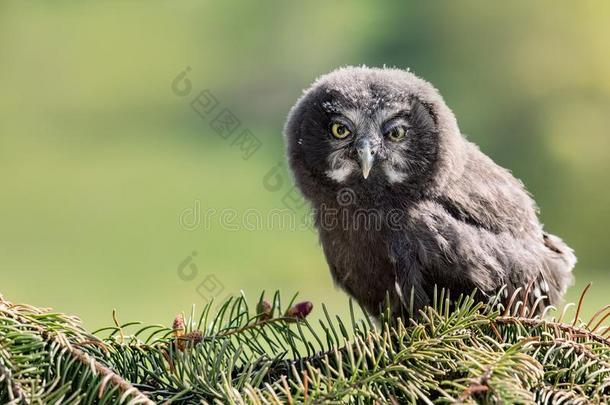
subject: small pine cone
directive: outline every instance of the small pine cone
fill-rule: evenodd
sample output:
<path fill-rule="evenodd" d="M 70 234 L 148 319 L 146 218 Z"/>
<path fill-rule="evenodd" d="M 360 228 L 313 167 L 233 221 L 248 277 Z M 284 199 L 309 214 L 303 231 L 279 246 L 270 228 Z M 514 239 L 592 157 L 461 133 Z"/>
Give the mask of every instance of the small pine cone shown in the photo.
<path fill-rule="evenodd" d="M 198 344 L 202 342 L 203 338 L 202 332 L 197 330 L 198 331 L 192 331 L 187 333 L 182 336 L 175 339 L 176 346 L 181 352 L 188 348 L 193 348 Z"/>
<path fill-rule="evenodd" d="M 262 299 L 257 305 L 257 314 L 260 320 L 267 320 L 271 318 L 272 312 L 272 307 L 270 303 L 266 299 Z"/>
<path fill-rule="evenodd" d="M 305 319 L 311 312 L 313 308 L 313 304 L 309 301 L 304 301 L 294 305 L 286 311 L 285 316 L 290 318 L 294 318 L 300 320 Z"/>
<path fill-rule="evenodd" d="M 184 319 L 182 315 L 183 314 L 178 314 L 175 318 L 173 322 L 172 328 L 173 330 L 173 335 L 176 337 L 180 337 L 184 335 L 185 331 L 185 326 Z"/>

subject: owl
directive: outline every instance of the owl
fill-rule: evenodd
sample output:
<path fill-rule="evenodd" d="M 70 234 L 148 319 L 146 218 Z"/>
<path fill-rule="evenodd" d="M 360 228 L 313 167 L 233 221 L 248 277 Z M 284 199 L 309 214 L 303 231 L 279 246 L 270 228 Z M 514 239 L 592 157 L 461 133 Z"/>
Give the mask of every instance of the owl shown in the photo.
<path fill-rule="evenodd" d="M 546 232 L 537 217 L 537 206 L 522 184 L 507 170 L 496 164 L 461 134 L 454 115 L 439 93 L 431 84 L 408 71 L 383 68 L 343 67 L 320 77 L 304 92 L 290 111 L 284 130 L 288 161 L 297 186 L 311 206 L 321 245 L 334 281 L 374 317 L 389 301 L 392 312 L 404 314 L 407 308 L 412 315 L 431 302 L 435 288 L 448 290 L 453 298 L 476 291 L 475 298 L 483 300 L 497 293 L 506 302 L 517 291 L 528 300 L 532 313 L 559 302 L 572 280 L 572 270 L 576 261 L 573 251 L 558 237 Z"/>

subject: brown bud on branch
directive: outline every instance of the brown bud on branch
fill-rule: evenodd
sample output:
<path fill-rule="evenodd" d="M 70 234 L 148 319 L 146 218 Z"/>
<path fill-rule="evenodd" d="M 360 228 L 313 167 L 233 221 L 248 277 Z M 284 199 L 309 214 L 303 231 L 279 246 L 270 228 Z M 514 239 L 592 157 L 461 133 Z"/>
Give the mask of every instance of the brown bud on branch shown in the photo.
<path fill-rule="evenodd" d="M 172 325 L 173 333 L 174 337 L 180 337 L 184 335 L 185 331 L 185 326 L 184 319 L 182 315 L 183 314 L 178 314 L 175 318 Z"/>
<path fill-rule="evenodd" d="M 294 305 L 287 310 L 285 314 L 286 317 L 293 318 L 300 320 L 305 319 L 311 312 L 313 308 L 313 304 L 309 301 L 304 301 Z"/>
<path fill-rule="evenodd" d="M 257 305 L 257 309 L 256 307 L 257 314 L 260 320 L 267 320 L 271 318 L 272 312 L 272 305 L 266 299 L 262 299 Z"/>

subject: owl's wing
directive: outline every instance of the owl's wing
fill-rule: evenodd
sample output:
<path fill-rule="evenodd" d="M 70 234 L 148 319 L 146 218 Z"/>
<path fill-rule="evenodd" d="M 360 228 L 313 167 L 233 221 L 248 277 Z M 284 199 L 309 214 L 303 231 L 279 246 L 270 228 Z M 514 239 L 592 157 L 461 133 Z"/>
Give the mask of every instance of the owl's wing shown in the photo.
<path fill-rule="evenodd" d="M 526 288 L 531 283 L 529 300 L 533 303 L 540 297 L 545 305 L 558 303 L 571 279 L 571 269 L 573 265 L 561 252 L 555 252 L 549 249 L 543 234 L 537 235 L 525 232 L 517 235 L 509 231 L 495 231 L 455 216 L 442 204 L 432 201 L 425 201 L 420 203 L 409 212 L 409 224 L 393 240 L 392 253 L 397 260 L 397 281 L 406 295 L 412 288 L 417 292 L 415 300 L 426 305 L 427 293 L 435 284 L 449 289 L 455 294 L 470 294 L 475 287 L 483 294 L 495 294 L 506 284 L 509 298 L 518 287 Z"/>

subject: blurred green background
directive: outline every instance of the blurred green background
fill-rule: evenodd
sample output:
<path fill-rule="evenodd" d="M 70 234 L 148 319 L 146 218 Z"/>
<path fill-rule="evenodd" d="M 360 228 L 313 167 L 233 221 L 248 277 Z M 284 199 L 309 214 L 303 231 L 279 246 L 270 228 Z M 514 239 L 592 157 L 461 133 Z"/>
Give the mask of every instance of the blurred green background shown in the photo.
<path fill-rule="evenodd" d="M 169 323 L 176 313 L 201 304 L 211 295 L 244 292 L 255 301 L 260 291 L 280 289 L 287 296 L 299 290 L 301 298 L 327 303 L 332 312 L 344 313 L 347 300 L 333 285 L 314 232 L 278 226 L 260 230 L 229 230 L 217 220 L 181 225 L 179 217 L 189 218 L 198 203 L 202 214 L 229 208 L 241 215 L 251 207 L 265 214 L 285 207 L 283 199 L 290 190 L 289 177 L 282 167 L 279 190 L 264 186 L 263 178 L 283 159 L 282 126 L 290 106 L 314 78 L 343 64 L 408 67 L 437 86 L 456 115 L 463 132 L 499 163 L 513 171 L 536 197 L 546 229 L 563 237 L 577 252 L 576 282 L 567 299 L 574 300 L 587 282 L 595 282 L 585 312 L 608 302 L 610 250 L 610 190 L 607 185 L 610 166 L 610 3 L 601 0 L 565 3 L 518 1 L 503 4 L 481 1 L 396 3 L 350 2 L 103 2 L 1 2 L 0 14 L 0 291 L 9 300 L 50 307 L 81 316 L 89 329 L 111 323 L 111 310 L 116 307 L 120 319 Z M 213 115 L 203 119 L 191 109 L 190 100 L 206 88 L 219 102 L 216 112 L 227 107 L 263 144 L 250 159 L 244 160 L 239 147 L 215 134 L 210 125 Z M 173 93 L 172 80 L 189 65 L 192 94 L 182 97 Z"/>

